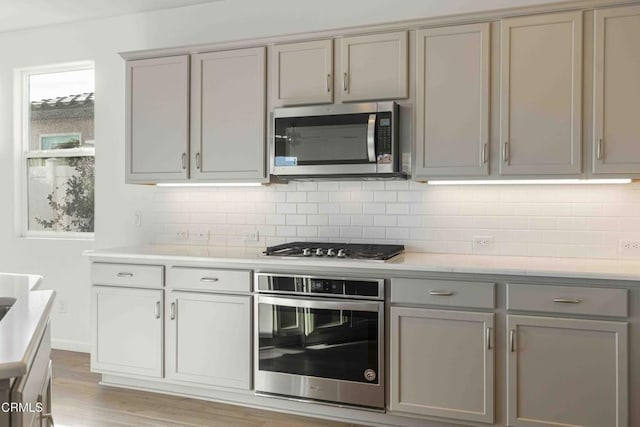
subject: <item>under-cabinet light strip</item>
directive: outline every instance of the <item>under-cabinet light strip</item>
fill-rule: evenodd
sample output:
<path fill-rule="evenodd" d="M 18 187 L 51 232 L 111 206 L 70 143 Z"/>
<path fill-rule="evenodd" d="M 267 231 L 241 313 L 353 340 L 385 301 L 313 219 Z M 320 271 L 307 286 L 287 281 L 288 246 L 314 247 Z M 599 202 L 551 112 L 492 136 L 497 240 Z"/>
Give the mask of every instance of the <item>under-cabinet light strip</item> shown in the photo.
<path fill-rule="evenodd" d="M 245 182 L 243 183 L 157 183 L 156 186 L 163 187 L 258 187 L 262 185 L 261 183 Z"/>
<path fill-rule="evenodd" d="M 527 180 L 457 180 L 431 180 L 426 183 L 430 185 L 512 185 L 516 184 L 521 185 L 537 185 L 560 184 L 627 184 L 633 181 L 630 179 L 541 179 L 539 180 L 529 179 Z"/>

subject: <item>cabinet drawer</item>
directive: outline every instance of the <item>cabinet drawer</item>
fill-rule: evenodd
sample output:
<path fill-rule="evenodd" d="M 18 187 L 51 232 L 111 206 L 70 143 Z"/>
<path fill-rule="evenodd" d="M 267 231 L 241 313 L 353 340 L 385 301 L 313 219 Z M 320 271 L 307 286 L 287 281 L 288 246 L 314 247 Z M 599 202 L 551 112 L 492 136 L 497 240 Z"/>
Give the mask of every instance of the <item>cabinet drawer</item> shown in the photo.
<path fill-rule="evenodd" d="M 192 290 L 216 292 L 251 292 L 252 272 L 247 270 L 232 270 L 201 268 L 179 267 L 171 267 L 168 272 L 168 286 L 174 289 Z"/>
<path fill-rule="evenodd" d="M 393 278 L 391 282 L 391 303 L 424 304 L 442 306 L 485 308 L 495 308 L 494 283 L 429 279 L 415 279 Z"/>
<path fill-rule="evenodd" d="M 519 310 L 591 315 L 624 317 L 628 316 L 628 289 L 599 288 L 528 284 L 524 283 L 508 283 L 507 288 L 507 310 Z"/>
<path fill-rule="evenodd" d="M 97 262 L 92 264 L 91 275 L 92 285 L 99 285 L 128 286 L 134 287 L 158 288 L 163 286 L 163 266 L 153 265 L 120 264 L 110 263 L 101 263 Z"/>

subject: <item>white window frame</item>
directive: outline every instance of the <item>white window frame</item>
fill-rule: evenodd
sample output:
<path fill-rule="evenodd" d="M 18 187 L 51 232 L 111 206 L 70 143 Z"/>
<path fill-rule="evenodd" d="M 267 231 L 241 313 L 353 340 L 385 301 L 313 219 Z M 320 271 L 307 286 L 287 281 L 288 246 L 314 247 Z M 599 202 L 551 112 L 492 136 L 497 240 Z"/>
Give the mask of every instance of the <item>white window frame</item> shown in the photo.
<path fill-rule="evenodd" d="M 20 237 L 29 238 L 68 240 L 94 240 L 95 232 L 78 232 L 35 230 L 29 230 L 28 193 L 28 159 L 35 158 L 95 157 L 95 147 L 82 147 L 71 149 L 37 150 L 29 150 L 30 138 L 30 126 L 29 77 L 33 75 L 70 71 L 95 70 L 95 65 L 93 61 L 83 61 L 70 63 L 24 68 L 16 70 L 14 74 L 14 138 L 16 142 L 15 157 L 14 155 L 16 189 L 14 199 L 16 208 L 14 213 L 16 234 Z"/>

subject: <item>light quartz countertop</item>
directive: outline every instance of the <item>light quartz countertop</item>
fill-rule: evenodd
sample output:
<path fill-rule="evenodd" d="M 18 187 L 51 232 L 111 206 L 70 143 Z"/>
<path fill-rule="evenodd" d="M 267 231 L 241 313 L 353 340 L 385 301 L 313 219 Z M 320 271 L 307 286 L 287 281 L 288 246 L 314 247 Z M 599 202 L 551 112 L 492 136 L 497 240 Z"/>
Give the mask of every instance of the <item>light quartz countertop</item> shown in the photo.
<path fill-rule="evenodd" d="M 53 290 L 38 290 L 42 277 L 35 275 L 28 275 L 6 274 L 0 273 L 0 305 L 13 304 L 10 310 L 0 321 L 0 380 L 18 377 L 25 375 L 39 344 L 39 340 L 47 325 L 55 294 Z"/>
<path fill-rule="evenodd" d="M 236 268 L 271 269 L 281 267 L 331 269 L 337 268 L 378 271 L 386 271 L 390 275 L 403 272 L 438 272 L 507 275 L 640 281 L 640 260 L 616 260 L 573 258 L 531 257 L 446 254 L 430 253 L 406 252 L 385 262 L 375 261 L 347 260 L 327 258 L 287 258 L 262 255 L 262 248 L 209 247 L 203 246 L 170 245 L 149 245 L 136 247 L 128 247 L 86 251 L 85 255 L 95 260 L 111 260 L 124 263 L 127 258 L 147 262 L 158 262 L 168 260 L 172 262 L 207 262 L 218 267 L 227 266 Z"/>

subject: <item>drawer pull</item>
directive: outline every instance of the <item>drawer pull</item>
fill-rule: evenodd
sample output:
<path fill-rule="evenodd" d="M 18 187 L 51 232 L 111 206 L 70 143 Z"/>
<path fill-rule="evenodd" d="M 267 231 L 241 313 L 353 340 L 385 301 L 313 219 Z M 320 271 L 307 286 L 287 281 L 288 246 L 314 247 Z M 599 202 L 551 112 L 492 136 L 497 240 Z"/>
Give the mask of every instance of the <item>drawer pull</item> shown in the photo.
<path fill-rule="evenodd" d="M 215 282 L 219 281 L 219 279 L 214 277 L 202 277 L 200 280 L 200 282 L 206 282 L 208 283 Z"/>
<path fill-rule="evenodd" d="M 133 277 L 133 273 L 123 272 L 119 272 L 118 274 L 117 272 L 117 277 L 124 278 L 129 278 Z"/>
<path fill-rule="evenodd" d="M 516 331 L 514 329 L 510 329 L 509 334 L 510 350 L 511 352 L 515 352 L 515 335 Z"/>
<path fill-rule="evenodd" d="M 436 296 L 450 296 L 454 295 L 454 292 L 450 291 L 446 291 L 432 290 L 433 291 L 429 291 L 429 295 Z"/>
<path fill-rule="evenodd" d="M 577 304 L 582 302 L 583 301 L 579 299 L 559 298 L 553 298 L 553 302 L 558 303 Z"/>

